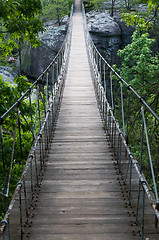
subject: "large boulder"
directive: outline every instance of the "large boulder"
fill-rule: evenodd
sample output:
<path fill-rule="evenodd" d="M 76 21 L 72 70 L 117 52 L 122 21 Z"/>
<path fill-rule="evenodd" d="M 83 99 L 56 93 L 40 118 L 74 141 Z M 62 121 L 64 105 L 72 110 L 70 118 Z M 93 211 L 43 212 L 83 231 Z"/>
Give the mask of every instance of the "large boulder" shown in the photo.
<path fill-rule="evenodd" d="M 87 13 L 87 15 L 88 29 L 91 35 L 93 41 L 99 51 L 102 55 L 108 62 L 112 64 L 112 63 L 116 62 L 117 58 L 117 50 L 120 48 L 121 44 L 121 31 L 120 27 L 112 17 L 106 12 L 99 12 L 93 11 L 89 13 Z"/>
<path fill-rule="evenodd" d="M 21 70 L 24 73 L 28 76 L 36 78 L 42 73 L 54 58 L 60 49 L 65 38 L 67 30 L 68 17 L 66 17 L 62 19 L 60 27 L 56 21 L 52 21 L 45 24 L 46 30 L 44 33 L 40 33 L 39 36 L 41 42 L 41 46 L 39 46 L 36 48 L 30 48 L 32 47 L 28 45 L 23 49 L 22 56 L 22 62 L 23 62 Z"/>
<path fill-rule="evenodd" d="M 117 55 L 117 51 L 122 48 L 126 46 L 127 44 L 131 42 L 131 37 L 133 33 L 134 29 L 133 27 L 127 27 L 125 23 L 121 21 L 121 17 L 120 14 L 116 15 L 112 18 L 108 13 L 108 11 L 100 12 L 94 11 L 92 11 L 86 14 L 87 18 L 88 28 L 89 31 L 93 41 L 99 51 L 102 55 L 110 64 L 114 64 L 115 63 L 120 62 L 120 58 Z"/>
<path fill-rule="evenodd" d="M 106 12 L 91 12 L 87 14 L 88 22 L 88 29 L 90 33 L 97 33 L 101 36 L 109 37 L 110 36 L 120 36 L 121 34 L 121 30 L 119 26 L 114 20 L 113 18 L 109 16 Z"/>
<path fill-rule="evenodd" d="M 7 81 L 11 83 L 13 86 L 14 82 L 14 78 L 16 75 L 15 71 L 14 73 L 12 67 L 2 66 L 0 66 L 0 76 L 2 76 L 3 81 Z"/>

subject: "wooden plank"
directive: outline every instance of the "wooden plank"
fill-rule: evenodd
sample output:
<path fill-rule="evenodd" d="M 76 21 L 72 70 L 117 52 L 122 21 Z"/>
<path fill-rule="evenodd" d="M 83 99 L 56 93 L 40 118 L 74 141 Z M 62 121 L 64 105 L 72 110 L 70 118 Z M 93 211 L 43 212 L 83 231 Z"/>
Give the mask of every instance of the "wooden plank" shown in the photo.
<path fill-rule="evenodd" d="M 81 234 L 79 233 L 88 234 L 101 234 L 105 233 L 105 238 L 107 235 L 107 233 L 114 232 L 118 233 L 119 234 L 118 236 L 120 237 L 120 234 L 127 233 L 127 234 L 132 231 L 132 227 L 127 224 L 123 224 L 118 221 L 118 223 L 113 223 L 115 224 L 110 223 L 106 224 L 72 224 L 64 225 L 66 224 L 61 225 L 59 224 L 53 225 L 55 224 L 49 224 L 49 220 L 48 218 L 47 224 L 42 224 L 44 225 L 38 224 L 37 223 L 36 228 L 34 228 L 34 234 L 41 232 L 44 236 L 49 233 L 56 234 Z"/>
<path fill-rule="evenodd" d="M 43 234 L 43 233 L 36 232 L 34 235 L 34 233 L 30 236 L 34 237 L 31 239 L 38 240 L 45 240 L 43 239 L 52 240 L 86 240 L 119 240 L 119 236 L 118 233 L 112 233 L 108 234 L 107 232 L 107 239 L 105 236 L 106 234 L 86 234 L 82 233 L 74 234 L 57 234 L 47 233 Z M 123 233 L 121 237 L 122 240 L 128 240 L 127 233 Z M 136 236 L 131 235 L 133 236 L 128 239 L 130 240 L 134 240 L 141 239 L 141 236 L 140 238 L 136 238 Z M 158 240 L 157 238 L 155 239 L 151 239 L 154 240 Z"/>

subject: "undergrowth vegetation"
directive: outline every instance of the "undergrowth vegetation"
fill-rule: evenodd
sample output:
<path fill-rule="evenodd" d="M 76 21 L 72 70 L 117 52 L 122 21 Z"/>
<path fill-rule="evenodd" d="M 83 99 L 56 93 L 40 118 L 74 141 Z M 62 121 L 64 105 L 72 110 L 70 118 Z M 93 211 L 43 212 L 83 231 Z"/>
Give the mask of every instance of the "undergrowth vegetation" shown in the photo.
<path fill-rule="evenodd" d="M 32 89 L 31 100 L 28 93 L 20 104 L 3 120 L 3 118 L 0 119 L 0 220 L 2 220 L 7 209 L 18 182 L 22 173 L 31 148 L 33 145 L 34 139 L 38 132 L 39 127 L 44 113 L 45 97 L 47 90 L 45 87 L 39 87 L 42 92 L 39 91 L 39 99 L 37 104 L 36 93 L 37 89 Z M 12 8 L 13 12 L 9 10 L 13 1 L 0 1 L 0 14 L 3 11 L 0 17 L 0 27 L 1 31 L 0 36 L 0 65 L 15 67 L 15 53 L 19 52 L 19 60 L 20 58 L 21 50 L 25 41 L 30 41 L 31 46 L 36 46 L 40 43 L 38 37 L 38 32 L 44 30 L 43 25 L 43 21 L 56 20 L 60 26 L 61 17 L 69 14 L 72 0 L 65 1 L 63 0 L 58 1 L 56 0 L 49 1 L 45 0 L 42 1 L 38 0 L 34 1 L 32 0 L 24 1 L 15 0 Z M 31 85 L 26 76 L 19 73 L 15 78 L 12 84 L 0 76 L 0 117 L 7 112 L 10 107 L 24 94 Z M 37 116 L 37 108 L 38 108 L 41 115 Z M 15 18 L 17 18 L 15 24 L 14 26 Z M 24 24 L 27 25 L 25 30 Z"/>

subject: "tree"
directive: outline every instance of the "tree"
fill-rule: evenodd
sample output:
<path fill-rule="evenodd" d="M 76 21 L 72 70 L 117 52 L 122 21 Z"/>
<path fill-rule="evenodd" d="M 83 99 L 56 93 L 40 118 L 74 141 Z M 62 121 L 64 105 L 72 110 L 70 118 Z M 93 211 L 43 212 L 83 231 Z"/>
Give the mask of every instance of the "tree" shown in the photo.
<path fill-rule="evenodd" d="M 14 159 L 12 163 L 12 176 L 9 182 L 10 182 L 9 193 L 8 198 L 3 199 L 3 197 L 0 193 L 0 221 L 4 216 L 4 214 L 9 203 L 18 181 L 22 173 L 21 158 L 20 149 L 16 146 L 19 146 L 19 141 L 20 137 L 17 130 L 15 135 L 15 130 L 17 122 L 17 110 L 16 108 L 4 122 L 1 126 L 1 130 L 0 134 L 1 142 L 3 138 L 3 151 L 1 144 L 0 151 L 0 192 L 6 193 L 7 185 L 7 179 L 9 178 L 11 162 L 11 157 L 12 151 L 13 141 L 14 135 L 16 140 L 16 144 L 14 152 Z M 11 85 L 8 81 L 3 81 L 0 75 L 0 91 L 1 95 L 0 102 L 0 116 L 2 116 L 12 105 L 31 85 L 25 76 L 18 76 L 14 79 L 15 85 Z M 33 140 L 32 134 L 30 130 L 32 125 L 33 120 L 31 119 L 30 108 L 30 104 L 27 96 L 19 107 L 20 112 L 25 113 L 25 117 L 27 120 L 27 122 L 23 119 L 21 114 L 20 120 L 21 126 L 21 134 L 23 134 L 22 144 L 23 146 L 23 163 L 25 164 L 28 154 L 32 145 Z M 32 110 L 35 117 L 35 110 L 36 106 L 34 98 L 32 101 Z M 3 157 L 3 153 L 5 157 L 5 162 Z"/>
<path fill-rule="evenodd" d="M 63 0 L 52 0 L 53 6 L 56 16 L 57 20 L 60 26 L 61 24 L 61 19 L 63 15 L 68 14 L 68 8 L 67 10 L 68 4 L 67 6 L 67 1 Z"/>
<path fill-rule="evenodd" d="M 66 15 L 69 15 L 70 13 L 71 6 L 72 4 L 72 0 L 48 0 L 46 3 L 46 0 L 44 0 L 42 1 L 43 5 L 43 12 L 47 13 L 47 17 L 50 13 L 52 19 L 56 19 L 57 20 L 59 25 L 61 25 L 61 18 Z"/>
<path fill-rule="evenodd" d="M 123 50 L 118 50 L 118 54 L 122 59 L 121 68 L 120 73 L 124 79 L 132 85 L 137 90 L 140 95 L 147 99 L 147 100 L 150 104 L 155 101 L 159 101 L 157 99 L 159 87 L 158 85 L 159 83 L 158 81 L 159 77 L 159 60 L 158 56 L 152 56 L 152 51 L 151 49 L 155 41 L 154 39 L 150 39 L 148 33 L 145 33 L 138 27 L 134 33 L 133 34 L 132 39 L 132 43 L 127 45 Z"/>
<path fill-rule="evenodd" d="M 38 20 L 38 15 L 41 14 L 42 8 L 41 1 L 39 0 L 10 0 L 6 1 L 4 0 L 0 0 L 0 45 L 1 53 L 3 53 L 3 56 L 8 56 L 6 55 L 12 54 L 13 49 L 15 48 L 19 48 L 19 44 L 21 45 L 22 42 L 27 41 L 33 46 L 35 47 L 40 44 L 38 37 L 38 35 L 39 31 L 43 31 L 44 30 L 42 21 Z"/>
<path fill-rule="evenodd" d="M 128 9 L 127 10 L 127 11 L 131 11 L 131 10 L 134 6 L 136 8 L 140 3 L 140 1 L 136 0 L 124 0 L 124 8 Z"/>
<path fill-rule="evenodd" d="M 134 12 L 128 13 L 122 13 L 122 18 L 126 23 L 127 25 L 138 26 L 143 30 L 147 30 L 146 31 L 153 26 L 154 22 L 155 18 L 156 19 L 159 6 L 159 0 L 141 0 L 140 3 L 147 3 L 148 9 L 148 13 L 143 17 L 141 13 L 136 13 L 138 12 L 132 13 Z"/>
<path fill-rule="evenodd" d="M 102 4 L 103 4 L 104 1 L 102 0 L 89 0 L 89 3 L 94 6 L 92 7 L 97 10 L 99 10 L 100 9 Z"/>
<path fill-rule="evenodd" d="M 111 6 L 111 11 L 110 16 L 113 17 L 114 13 L 114 8 L 116 0 L 112 0 L 111 3 L 112 3 Z"/>
<path fill-rule="evenodd" d="M 120 75 L 141 97 L 145 99 L 149 106 L 159 115 L 159 55 L 153 56 L 152 51 L 152 47 L 155 42 L 154 39 L 149 38 L 149 34 L 137 27 L 133 34 L 132 39 L 132 43 L 128 44 L 124 49 L 117 51 L 122 60 L 120 69 L 117 69 L 117 71 Z M 134 155 L 139 162 L 140 160 L 140 148 L 142 121 L 142 115 L 140 114 L 141 108 L 140 99 L 136 98 L 132 92 L 128 88 L 123 85 L 122 89 L 123 95 L 123 100 L 125 113 L 125 122 L 127 121 L 128 125 L 125 124 L 125 128 L 127 127 L 128 131 L 125 139 L 129 142 L 129 146 Z M 159 124 L 148 110 L 148 109 L 143 106 L 147 129 L 151 152 L 151 156 L 153 160 L 153 164 L 155 172 L 155 177 L 159 183 L 158 172 L 158 148 L 157 148 L 159 141 Z M 143 171 L 153 190 L 153 185 L 149 163 L 149 158 L 148 153 L 146 147 L 146 143 L 145 136 L 144 134 L 143 142 L 143 146 L 142 161 Z M 115 96 L 114 113 L 120 124 L 121 114 L 121 91 L 120 87 L 116 87 L 118 79 L 113 75 L 115 91 Z M 128 113 L 128 118 L 126 115 Z"/>
<path fill-rule="evenodd" d="M 89 1 L 84 1 L 86 9 L 88 8 L 89 10 L 92 9 L 99 10 L 104 9 L 108 9 L 106 8 L 110 9 L 110 16 L 112 16 L 113 18 L 115 5 L 116 4 L 116 0 L 111 0 L 111 3 L 110 1 L 107 3 L 107 0 L 87 0 Z M 108 4 L 109 7 L 106 7 L 106 4 Z"/>

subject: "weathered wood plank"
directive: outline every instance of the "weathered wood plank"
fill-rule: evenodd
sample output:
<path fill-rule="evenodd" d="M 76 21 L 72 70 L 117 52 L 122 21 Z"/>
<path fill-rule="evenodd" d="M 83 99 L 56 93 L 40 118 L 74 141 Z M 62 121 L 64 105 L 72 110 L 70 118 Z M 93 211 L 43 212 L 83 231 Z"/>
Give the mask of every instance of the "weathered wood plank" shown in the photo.
<path fill-rule="evenodd" d="M 33 234 L 33 239 L 36 240 L 43 240 L 44 238 L 48 240 L 81 240 L 106 240 L 105 234 L 85 234 L 81 233 L 75 234 L 50 234 L 48 233 L 44 235 L 45 234 L 39 234 L 35 233 L 37 234 Z M 118 233 L 110 233 L 112 234 L 107 234 L 107 240 L 119 240 L 119 236 Z M 127 233 L 123 234 L 122 233 L 121 239 L 124 240 L 128 240 L 127 235 Z M 129 240 L 136 240 L 136 238 L 132 236 Z M 152 240 L 158 240 L 156 239 L 158 238 L 154 239 Z"/>

